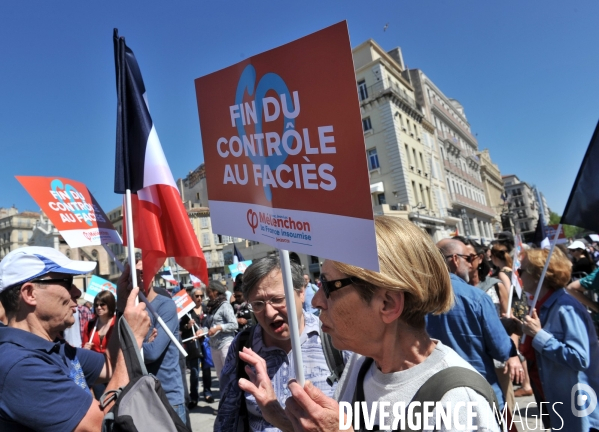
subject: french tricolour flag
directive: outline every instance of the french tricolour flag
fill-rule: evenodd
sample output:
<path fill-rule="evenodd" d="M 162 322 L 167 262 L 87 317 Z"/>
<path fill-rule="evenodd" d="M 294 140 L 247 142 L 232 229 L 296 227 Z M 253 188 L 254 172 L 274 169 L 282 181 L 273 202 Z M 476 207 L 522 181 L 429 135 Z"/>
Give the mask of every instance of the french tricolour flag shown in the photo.
<path fill-rule="evenodd" d="M 118 30 L 114 29 L 114 44 L 118 101 L 115 174 L 114 193 L 124 194 L 128 188 L 132 195 L 132 210 L 135 246 L 142 249 L 145 276 L 144 283 L 147 290 L 153 279 L 147 275 L 155 275 L 167 257 L 174 257 L 177 263 L 207 284 L 208 278 L 206 261 L 181 200 L 177 187 L 167 162 L 150 115 L 147 102 L 145 88 L 139 67 L 131 49 L 126 46 L 124 38 L 118 36 Z"/>

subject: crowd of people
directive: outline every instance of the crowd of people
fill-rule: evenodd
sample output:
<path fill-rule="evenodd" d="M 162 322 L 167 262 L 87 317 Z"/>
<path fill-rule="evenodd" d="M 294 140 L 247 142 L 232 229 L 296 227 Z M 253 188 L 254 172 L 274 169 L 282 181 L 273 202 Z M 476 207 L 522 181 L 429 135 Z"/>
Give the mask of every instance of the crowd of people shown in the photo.
<path fill-rule="evenodd" d="M 489 247 L 459 236 L 433 243 L 429 235 L 407 220 L 376 216 L 375 223 L 380 272 L 330 260 L 323 262 L 319 279 L 314 284 L 298 264 L 290 262 L 295 310 L 287 310 L 281 262 L 277 256 L 256 260 L 234 281 L 232 293 L 219 280 L 188 291 L 195 306 L 180 319 L 168 291 L 155 287 L 146 291 L 147 300 L 158 315 L 147 314 L 143 301 L 136 305 L 137 288 L 131 286 L 128 266 L 117 283 L 117 294 L 102 290 L 91 303 L 76 302 L 81 293 L 73 284 L 73 275 L 90 273 L 96 263 L 74 261 L 51 248 L 27 247 L 11 252 L 0 263 L 0 301 L 5 312 L 0 336 L 0 431 L 99 431 L 111 404 L 102 404 L 96 399 L 127 384 L 128 378 L 115 327 L 122 315 L 128 320 L 149 372 L 158 377 L 172 410 L 189 427 L 189 413 L 201 402 L 219 402 L 214 431 L 337 431 L 340 427 L 340 406 L 372 406 L 372 412 L 360 411 L 348 424 L 356 430 L 391 427 L 393 419 L 382 415 L 384 405 L 424 400 L 435 403 L 428 421 L 442 430 L 458 430 L 441 425 L 436 411 L 461 403 L 470 404 L 475 415 L 469 418 L 466 408 L 457 412 L 457 424 L 473 423 L 472 429 L 490 431 L 512 430 L 517 396 L 534 396 L 545 429 L 587 432 L 599 430 L 596 394 L 599 390 L 599 344 L 592 312 L 599 312 L 595 296 L 599 291 L 596 248 L 579 240 L 552 251 L 542 283 L 541 276 L 550 251 L 526 246 L 519 257 L 520 266 L 514 275 L 514 239 L 505 232 Z M 297 383 L 291 340 L 290 315 L 298 323 L 305 384 Z M 183 343 L 188 355 L 185 359 L 157 321 L 157 315 Z M 511 282 L 517 276 L 524 292 L 518 295 Z M 215 393 L 211 370 L 215 368 L 220 394 Z M 529 302 L 540 286 L 537 303 L 531 312 Z M 585 398 L 573 397 L 584 389 Z M 136 270 L 142 276 L 141 260 Z"/>

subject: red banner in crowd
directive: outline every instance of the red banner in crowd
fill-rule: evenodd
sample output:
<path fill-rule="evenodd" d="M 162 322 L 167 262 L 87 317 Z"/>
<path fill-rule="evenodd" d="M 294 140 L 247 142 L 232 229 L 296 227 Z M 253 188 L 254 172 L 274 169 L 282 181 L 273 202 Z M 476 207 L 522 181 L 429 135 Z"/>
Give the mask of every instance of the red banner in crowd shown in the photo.
<path fill-rule="evenodd" d="M 15 176 L 58 230 L 71 248 L 112 243 L 122 244 L 121 238 L 100 206 L 84 184 L 73 180 L 59 177 Z"/>

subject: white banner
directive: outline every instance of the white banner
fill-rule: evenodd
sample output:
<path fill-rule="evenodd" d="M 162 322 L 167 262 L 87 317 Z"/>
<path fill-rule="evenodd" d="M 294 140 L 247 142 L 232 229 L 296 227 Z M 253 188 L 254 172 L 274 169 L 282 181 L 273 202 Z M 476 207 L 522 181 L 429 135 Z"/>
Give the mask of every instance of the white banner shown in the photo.
<path fill-rule="evenodd" d="M 374 224 L 371 220 L 321 213 L 271 208 L 254 204 L 217 201 L 210 200 L 209 205 L 212 213 L 222 215 L 212 220 L 213 232 L 262 242 L 277 248 L 327 258 L 379 272 Z M 337 244 L 330 244 L 330 238 L 338 238 Z"/>

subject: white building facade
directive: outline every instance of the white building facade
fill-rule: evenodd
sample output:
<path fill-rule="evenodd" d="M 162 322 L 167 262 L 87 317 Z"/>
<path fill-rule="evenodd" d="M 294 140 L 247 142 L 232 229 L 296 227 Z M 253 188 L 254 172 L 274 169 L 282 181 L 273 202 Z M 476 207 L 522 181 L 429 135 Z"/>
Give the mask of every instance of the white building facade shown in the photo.
<path fill-rule="evenodd" d="M 435 127 L 436 138 L 435 147 L 438 152 L 439 171 L 444 171 L 445 183 L 448 199 L 449 215 L 459 222 L 459 234 L 472 238 L 487 244 L 494 239 L 493 223 L 496 214 L 487 201 L 481 174 L 481 162 L 478 156 L 478 141 L 472 133 L 463 107 L 457 100 L 448 98 L 422 70 L 412 69 L 403 73 L 415 88 L 416 100 L 421 107 L 425 116 Z"/>
<path fill-rule="evenodd" d="M 406 218 L 427 231 L 435 241 L 448 236 L 455 231 L 458 220 L 450 215 L 443 173 L 438 166 L 434 125 L 426 119 L 417 102 L 413 85 L 401 74 L 405 69 L 401 52 L 399 48 L 386 52 L 371 39 L 354 48 L 353 54 L 363 125 L 371 189 L 372 203 L 375 214 Z"/>

